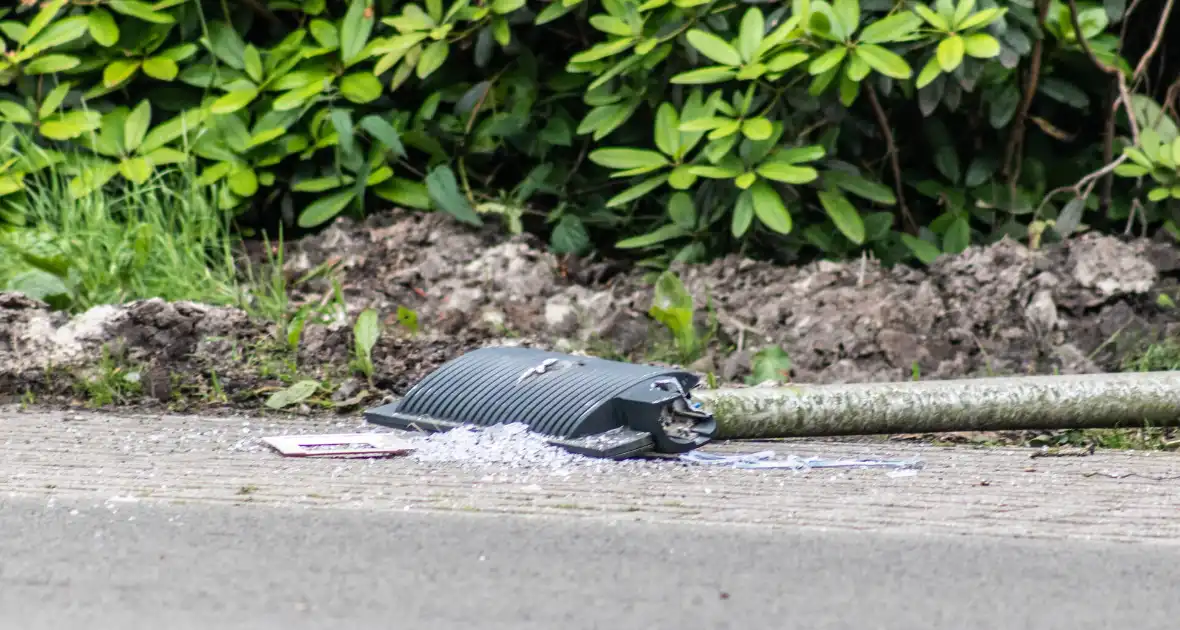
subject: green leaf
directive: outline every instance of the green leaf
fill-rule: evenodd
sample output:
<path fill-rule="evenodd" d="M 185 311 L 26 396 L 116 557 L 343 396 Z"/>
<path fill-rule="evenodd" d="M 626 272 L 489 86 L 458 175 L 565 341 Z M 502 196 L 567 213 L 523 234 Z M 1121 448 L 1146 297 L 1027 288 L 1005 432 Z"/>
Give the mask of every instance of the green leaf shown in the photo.
<path fill-rule="evenodd" d="M 856 49 L 860 58 L 876 71 L 886 76 L 896 79 L 909 79 L 912 75 L 912 70 L 902 57 L 883 47 L 873 44 L 863 44 Z"/>
<path fill-rule="evenodd" d="M 156 10 L 151 4 L 137 0 L 110 0 L 109 6 L 113 10 L 118 13 L 156 24 L 172 24 L 176 20 L 168 13 Z"/>
<path fill-rule="evenodd" d="M 853 50 L 849 57 L 848 62 L 844 67 L 846 79 L 855 85 L 862 81 L 872 72 L 872 67 L 863 59 L 858 48 Z M 843 81 L 842 86 L 847 83 Z"/>
<path fill-rule="evenodd" d="M 116 60 L 107 65 L 103 72 L 103 85 L 108 88 L 112 88 L 122 84 L 133 76 L 140 68 L 141 62 L 137 60 Z"/>
<path fill-rule="evenodd" d="M 416 70 L 416 74 L 419 79 L 424 79 L 440 68 L 447 58 L 449 51 L 449 47 L 446 41 L 440 40 L 433 43 L 426 47 L 419 59 Z"/>
<path fill-rule="evenodd" d="M 799 31 L 799 27 L 802 20 L 802 14 L 796 13 L 786 19 L 780 19 L 775 27 L 764 37 L 755 54 L 759 58 L 763 57 L 772 50 L 785 43 L 794 35 Z"/>
<path fill-rule="evenodd" d="M 154 166 L 168 165 L 173 164 L 180 164 L 188 162 L 189 155 L 181 151 L 165 147 L 144 155 L 145 159 Z"/>
<path fill-rule="evenodd" d="M 913 33 L 922 23 L 921 18 L 911 12 L 902 11 L 871 23 L 862 30 L 858 39 L 862 44 L 876 44 L 901 41 Z"/>
<path fill-rule="evenodd" d="M 717 63 L 728 66 L 740 66 L 742 62 L 742 56 L 733 46 L 714 34 L 698 29 L 693 29 L 688 32 L 686 36 L 687 41 L 700 53 Z"/>
<path fill-rule="evenodd" d="M 339 35 L 335 25 L 327 20 L 323 19 L 315 19 L 309 24 L 308 30 L 317 44 L 326 49 L 334 50 L 339 48 Z"/>
<path fill-rule="evenodd" d="M 658 107 L 655 123 L 654 135 L 657 148 L 666 155 L 679 158 L 680 145 L 679 116 L 677 111 L 671 103 L 665 102 Z"/>
<path fill-rule="evenodd" d="M 1169 142 L 1180 135 L 1176 123 L 1161 106 L 1146 94 L 1131 94 L 1132 104 L 1131 108 L 1141 128 L 1151 128 L 1157 131 L 1161 139 Z"/>
<path fill-rule="evenodd" d="M 128 115 L 124 121 L 123 130 L 123 142 L 125 149 L 129 152 L 135 152 L 141 145 L 151 125 L 151 108 L 149 100 L 142 100 Z"/>
<path fill-rule="evenodd" d="M 1125 147 L 1122 152 L 1131 160 L 1148 171 L 1151 171 L 1155 166 L 1152 160 L 1142 152 L 1132 147 Z"/>
<path fill-rule="evenodd" d="M 369 308 L 360 313 L 353 328 L 355 349 L 358 355 L 369 358 L 379 339 L 381 326 L 378 314 L 375 309 Z"/>
<path fill-rule="evenodd" d="M 1162 141 L 1161 134 L 1152 128 L 1146 128 L 1141 130 L 1140 135 L 1140 148 L 1147 157 L 1153 162 L 1161 162 L 1161 147 Z"/>
<path fill-rule="evenodd" d="M 952 25 L 957 25 L 963 22 L 973 11 L 976 5 L 976 0 L 958 0 L 951 18 Z"/>
<path fill-rule="evenodd" d="M 342 157 L 348 162 L 356 157 L 355 128 L 353 124 L 350 110 L 339 108 L 333 108 L 330 112 L 329 117 L 332 127 L 336 132 L 336 144 L 340 149 Z"/>
<path fill-rule="evenodd" d="M 7 195 L 24 189 L 23 175 L 5 175 L 0 177 L 0 196 Z"/>
<path fill-rule="evenodd" d="M 747 64 L 757 59 L 756 54 L 763 40 L 765 32 L 765 22 L 761 10 L 757 7 L 751 5 L 744 14 L 740 24 L 738 44 L 741 57 Z"/>
<path fill-rule="evenodd" d="M 347 68 L 358 60 L 368 41 L 374 25 L 374 20 L 372 0 L 352 0 L 340 26 L 341 56 Z"/>
<path fill-rule="evenodd" d="M 753 357 L 751 374 L 747 379 L 747 384 L 754 385 L 770 381 L 784 383 L 790 381 L 791 361 L 787 352 L 779 346 L 768 346 L 758 351 Z"/>
<path fill-rule="evenodd" d="M 1018 107 L 1021 95 L 1017 87 L 1009 83 L 1003 86 L 997 94 L 989 99 L 989 122 L 994 129 L 1002 129 L 1010 123 Z"/>
<path fill-rule="evenodd" d="M 90 35 L 100 46 L 107 47 L 113 46 L 118 42 L 120 31 L 112 15 L 105 9 L 99 7 L 91 10 L 87 16 L 87 23 Z"/>
<path fill-rule="evenodd" d="M 949 31 L 951 28 L 949 21 L 925 5 L 920 2 L 914 4 L 913 9 L 917 14 L 931 26 L 936 29 L 942 31 Z"/>
<path fill-rule="evenodd" d="M 677 192 L 670 197 L 667 206 L 668 214 L 674 223 L 687 230 L 691 230 L 696 226 L 697 220 L 697 214 L 692 195 L 685 192 Z"/>
<path fill-rule="evenodd" d="M 819 176 L 815 168 L 796 166 L 787 163 L 770 161 L 759 165 L 756 169 L 757 174 L 765 178 L 789 184 L 804 184 L 814 181 Z"/>
<path fill-rule="evenodd" d="M 42 30 L 52 22 L 62 8 L 67 4 L 67 0 L 52 0 L 42 3 L 41 9 L 28 24 L 27 28 L 18 34 L 14 33 L 9 36 L 18 43 L 27 43 L 37 36 Z M 21 3 L 27 7 L 37 2 L 31 3 Z"/>
<path fill-rule="evenodd" d="M 152 173 L 152 166 L 150 162 L 144 158 L 140 157 L 123 159 L 119 164 L 119 171 L 127 180 L 137 184 L 142 184 L 148 180 Z"/>
<path fill-rule="evenodd" d="M 843 190 L 865 199 L 886 205 L 894 205 L 897 201 L 893 190 L 887 186 L 878 182 L 867 179 L 859 175 L 839 170 L 830 170 L 823 173 L 824 182 L 834 185 Z"/>
<path fill-rule="evenodd" d="M 646 195 L 654 190 L 668 181 L 669 175 L 662 175 L 644 180 L 639 183 L 632 186 L 607 201 L 606 208 L 612 208 L 619 207 Z"/>
<path fill-rule="evenodd" d="M 325 197 L 319 198 L 303 209 L 298 218 L 297 223 L 299 227 L 307 229 L 319 226 L 334 218 L 348 206 L 356 197 L 356 190 L 350 189 Z"/>
<path fill-rule="evenodd" d="M 869 214 L 864 217 L 864 221 L 866 229 L 866 241 L 873 242 L 879 241 L 886 238 L 889 234 L 894 222 L 894 215 L 889 212 L 878 212 Z"/>
<path fill-rule="evenodd" d="M 383 144 L 385 148 L 400 157 L 404 157 L 406 152 L 398 132 L 390 123 L 376 115 L 368 115 L 360 121 L 359 127 Z"/>
<path fill-rule="evenodd" d="M 88 30 L 88 20 L 82 16 L 75 16 L 65 18 L 51 24 L 36 37 L 31 40 L 22 52 L 27 54 L 39 52 L 74 41 L 86 34 Z"/>
<path fill-rule="evenodd" d="M 778 192 L 768 183 L 764 180 L 759 180 L 748 189 L 752 199 L 755 214 L 762 223 L 776 232 L 783 234 L 789 234 L 792 228 L 792 221 L 791 216 Z"/>
<path fill-rule="evenodd" d="M 615 55 L 629 49 L 634 46 L 636 42 L 636 38 L 621 38 L 602 43 L 575 55 L 570 58 L 570 63 L 577 64 L 587 63 Z"/>
<path fill-rule="evenodd" d="M 33 116 L 29 111 L 20 105 L 11 101 L 4 100 L 0 100 L 0 119 L 6 122 L 21 124 L 33 124 Z M 53 108 L 46 112 L 45 117 L 56 108 L 56 104 Z"/>
<path fill-rule="evenodd" d="M 337 176 L 321 177 L 297 180 L 292 184 L 291 189 L 296 192 L 305 192 L 318 193 L 343 187 L 355 181 L 353 177 L 345 175 L 346 176 Z"/>
<path fill-rule="evenodd" d="M 975 13 L 969 16 L 957 24 L 956 26 L 959 31 L 965 31 L 994 22 L 1002 17 L 1007 12 L 1007 8 L 991 7 Z"/>
<path fill-rule="evenodd" d="M 381 96 L 383 89 L 379 80 L 369 72 L 361 71 L 344 76 L 340 83 L 340 92 L 345 98 L 354 103 L 361 104 L 369 103 L 377 99 Z"/>
<path fill-rule="evenodd" d="M 1086 199 L 1083 197 L 1075 197 L 1066 204 L 1058 216 L 1054 224 L 1054 230 L 1063 238 L 1068 238 L 1079 226 L 1083 217 Z"/>
<path fill-rule="evenodd" d="M 534 24 L 540 26 L 553 21 L 565 15 L 576 8 L 579 5 L 575 4 L 566 5 L 564 2 L 551 2 L 544 7 L 537 15 Z"/>
<path fill-rule="evenodd" d="M 601 166 L 617 170 L 646 169 L 653 170 L 668 165 L 669 161 L 665 156 L 654 151 L 628 148 L 606 148 L 593 151 L 587 156 L 591 161 Z"/>
<path fill-rule="evenodd" d="M 269 409 L 279 410 L 302 402 L 306 400 L 316 393 L 320 386 L 320 382 L 313 380 L 303 380 L 296 383 L 285 389 L 276 392 L 269 397 L 265 404 Z"/>
<path fill-rule="evenodd" d="M 858 27 L 861 15 L 860 5 L 858 0 L 833 0 L 831 4 L 832 14 L 837 20 L 842 40 L 851 37 Z"/>
<path fill-rule="evenodd" d="M 219 115 L 232 113 L 239 110 L 248 105 L 258 96 L 258 89 L 245 89 L 227 93 L 213 102 L 210 108 L 211 113 Z"/>
<path fill-rule="evenodd" d="M 576 254 L 584 252 L 590 244 L 590 237 L 583 222 L 578 216 L 570 214 L 564 214 L 554 227 L 550 240 L 550 248 L 556 255 L 571 253 Z"/>
<path fill-rule="evenodd" d="M 1149 173 L 1151 169 L 1135 164 L 1130 164 L 1124 163 L 1115 168 L 1114 173 L 1121 177 L 1136 178 L 1141 177 Z"/>
<path fill-rule="evenodd" d="M 687 236 L 685 230 L 679 226 L 674 224 L 668 224 L 656 229 L 650 233 L 622 240 L 616 243 L 615 247 L 621 249 L 634 249 L 648 247 L 670 240 Z"/>
<path fill-rule="evenodd" d="M 1167 199 L 1170 195 L 1169 189 L 1165 187 L 1156 187 L 1149 191 L 1147 197 L 1150 202 L 1159 202 Z"/>
<path fill-rule="evenodd" d="M 35 268 L 20 273 L 12 277 L 6 285 L 2 285 L 5 291 L 13 291 L 44 302 L 66 304 L 70 303 L 72 291 L 64 280 L 63 276 L 40 269 Z"/>
<path fill-rule="evenodd" d="M 259 185 L 257 174 L 253 169 L 245 168 L 231 175 L 228 180 L 228 184 L 231 191 L 235 194 L 241 197 L 251 197 L 258 191 Z"/>
<path fill-rule="evenodd" d="M 761 141 L 770 138 L 774 131 L 774 127 L 770 120 L 762 117 L 757 117 L 748 119 L 742 122 L 742 133 L 748 138 L 755 141 Z"/>
<path fill-rule="evenodd" d="M 943 253 L 937 246 L 926 241 L 908 234 L 901 234 L 901 238 L 903 242 L 918 259 L 924 264 L 929 265 Z"/>
<path fill-rule="evenodd" d="M 44 119 L 57 111 L 64 101 L 72 86 L 71 82 L 61 82 L 44 97 L 38 109 L 38 118 Z"/>
<path fill-rule="evenodd" d="M 794 147 L 777 150 L 767 161 L 780 162 L 791 164 L 816 161 L 824 157 L 826 153 L 824 147 L 819 145 L 808 145 L 800 147 Z"/>
<path fill-rule="evenodd" d="M 468 200 L 460 190 L 454 173 L 449 166 L 442 165 L 433 169 L 428 175 L 425 181 L 430 198 L 435 206 L 463 222 L 478 226 L 483 224 L 482 220 L 469 204 Z"/>
<path fill-rule="evenodd" d="M 210 22 L 208 26 L 209 38 L 209 48 L 211 53 L 227 65 L 236 70 L 244 70 L 245 66 L 244 56 L 246 44 L 236 31 L 221 20 L 215 20 Z"/>
<path fill-rule="evenodd" d="M 731 221 L 731 233 L 736 238 L 742 237 L 748 230 L 752 223 L 755 211 L 754 204 L 753 195 L 749 189 L 741 191 L 737 199 Z"/>
<path fill-rule="evenodd" d="M 967 219 L 961 216 L 951 223 L 943 237 L 943 251 L 947 253 L 956 254 L 965 250 L 970 244 L 970 227 Z"/>
<path fill-rule="evenodd" d="M 47 138 L 55 140 L 67 140 L 76 138 L 84 134 L 100 128 L 102 117 L 100 113 L 95 111 L 71 111 L 53 117 L 42 122 L 39 128 L 41 135 Z"/>
<path fill-rule="evenodd" d="M 943 72 L 953 72 L 962 62 L 965 50 L 965 46 L 963 38 L 956 34 L 947 37 L 940 42 L 937 48 L 936 55 L 939 65 Z"/>
<path fill-rule="evenodd" d="M 777 73 L 783 72 L 808 60 L 809 56 L 807 53 L 799 51 L 785 51 L 775 56 L 766 64 L 768 71 Z"/>
<path fill-rule="evenodd" d="M 808 71 L 811 75 L 821 75 L 837 67 L 844 59 L 848 52 L 847 48 L 840 46 L 829 50 L 822 55 L 816 58 L 809 64 Z"/>
<path fill-rule="evenodd" d="M 861 217 L 855 208 L 842 193 L 834 191 L 819 191 L 817 195 L 823 207 L 836 226 L 849 240 L 858 245 L 864 244 L 865 239 L 865 226 Z"/>
<path fill-rule="evenodd" d="M 381 198 L 405 207 L 426 210 L 431 209 L 431 201 L 426 188 L 422 183 L 402 178 L 395 177 L 372 189 Z"/>
<path fill-rule="evenodd" d="M 734 78 L 738 72 L 727 66 L 711 66 L 680 73 L 672 77 L 671 83 L 675 84 L 696 85 L 716 83 L 727 81 Z"/>
<path fill-rule="evenodd" d="M 167 121 L 156 126 L 149 132 L 140 148 L 141 152 L 151 152 L 188 134 L 195 140 L 195 134 L 207 117 L 207 112 L 202 108 L 193 108 Z"/>
<path fill-rule="evenodd" d="M 1001 49 L 999 41 L 991 35 L 984 33 L 969 34 L 963 38 L 964 49 L 966 54 L 972 57 L 980 59 L 990 59 L 999 56 Z"/>
<path fill-rule="evenodd" d="M 262 83 L 264 78 L 264 69 L 260 53 L 257 48 L 252 45 L 247 45 L 244 50 L 243 57 L 244 69 L 250 79 L 257 83 Z"/>
<path fill-rule="evenodd" d="M 1090 101 L 1088 95 L 1082 90 L 1073 84 L 1057 77 L 1045 77 L 1038 86 L 1038 90 L 1053 99 L 1076 108 L 1084 110 L 1089 106 Z"/>
<path fill-rule="evenodd" d="M 32 75 L 48 74 L 67 71 L 78 66 L 82 62 L 76 57 L 68 55 L 53 54 L 38 57 L 24 66 L 24 73 Z"/>
<path fill-rule="evenodd" d="M 936 57 L 931 57 L 920 72 L 915 84 L 919 90 L 923 89 L 933 82 L 942 73 Z M 938 105 L 935 102 L 935 107 Z"/>
<path fill-rule="evenodd" d="M 144 60 L 142 68 L 145 74 L 155 79 L 168 82 L 172 81 L 179 75 L 179 67 L 176 62 L 168 58 L 161 56 L 156 56 Z"/>

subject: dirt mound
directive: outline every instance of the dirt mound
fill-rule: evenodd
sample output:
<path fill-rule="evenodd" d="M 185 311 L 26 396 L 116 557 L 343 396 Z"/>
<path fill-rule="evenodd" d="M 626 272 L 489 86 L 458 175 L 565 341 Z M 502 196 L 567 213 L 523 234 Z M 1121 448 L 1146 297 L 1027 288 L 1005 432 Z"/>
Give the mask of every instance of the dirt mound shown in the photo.
<path fill-rule="evenodd" d="M 338 318 L 306 325 L 296 350 L 288 346 L 286 332 L 235 309 L 154 300 L 97 308 L 72 319 L 16 294 L 0 295 L 0 394 L 61 393 L 80 380 L 99 378 L 115 364 L 135 376 L 143 391 L 161 399 L 216 394 L 231 400 L 252 398 L 304 376 L 326 380 L 345 397 L 361 389 L 400 393 L 439 364 L 467 350 L 489 344 L 518 343 L 569 350 L 591 347 L 642 359 L 667 335 L 645 315 L 653 293 L 643 274 L 610 262 L 554 257 L 527 237 L 503 238 L 492 229 L 470 230 L 441 215 L 393 213 L 357 223 L 344 220 L 290 248 L 285 267 L 295 302 L 328 306 L 343 295 Z M 792 357 L 794 380 L 809 382 L 883 381 L 910 378 L 944 378 L 973 375 L 1113 370 L 1132 346 L 1176 332 L 1179 316 L 1167 298 L 1175 298 L 1180 255 L 1170 244 L 1090 235 L 1035 251 L 1008 240 L 941 259 L 925 271 L 900 266 L 888 270 L 869 260 L 785 268 L 734 257 L 677 269 L 705 319 L 717 321 L 716 343 L 694 367 L 732 381 L 746 377 L 755 351 L 778 344 Z M 369 306 L 378 309 L 388 326 L 372 356 L 377 370 L 372 386 L 351 380 L 352 317 Z M 397 322 L 399 306 L 417 313 L 418 331 Z"/>
<path fill-rule="evenodd" d="M 702 314 L 710 303 L 718 322 L 722 344 L 696 367 L 720 370 L 726 380 L 743 377 L 755 350 L 769 344 L 780 344 L 791 356 L 796 380 L 811 382 L 878 381 L 912 377 L 916 365 L 923 378 L 1058 371 L 1068 373 L 1114 370 L 1127 350 L 1144 339 L 1171 333 L 1180 317 L 1159 295 L 1175 297 L 1180 254 L 1172 245 L 1145 240 L 1126 242 L 1110 236 L 1089 235 L 1036 251 L 1009 240 L 942 258 L 925 271 L 900 266 L 887 270 L 871 260 L 845 263 L 820 262 L 791 269 L 733 257 L 702 265 L 677 268 Z M 658 336 L 646 314 L 653 293 L 641 274 L 598 261 L 561 259 L 545 253 L 526 237 L 498 241 L 492 233 L 465 230 L 441 215 L 390 215 L 359 225 L 341 221 L 318 238 L 301 242 L 290 269 L 293 276 L 335 259 L 346 277 L 343 289 L 351 308 L 371 306 L 389 314 L 401 306 L 417 311 L 424 324 L 445 332 L 482 330 L 530 336 L 561 347 L 581 347 L 595 340 L 623 354 L 640 354 Z M 322 280 L 302 289 L 311 295 L 331 293 L 329 282 Z"/>

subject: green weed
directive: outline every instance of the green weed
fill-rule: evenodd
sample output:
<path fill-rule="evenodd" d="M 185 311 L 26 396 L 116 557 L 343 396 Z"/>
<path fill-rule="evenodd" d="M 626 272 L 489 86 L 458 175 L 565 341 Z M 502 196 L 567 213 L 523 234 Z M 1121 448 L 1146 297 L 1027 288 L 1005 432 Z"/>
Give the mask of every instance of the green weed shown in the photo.
<path fill-rule="evenodd" d="M 74 380 L 75 394 L 83 398 L 89 406 L 100 407 L 115 404 L 126 404 L 142 394 L 141 371 L 119 359 L 104 347 L 102 353 L 102 358 L 91 374 Z"/>
<path fill-rule="evenodd" d="M 373 376 L 374 368 L 372 360 L 372 352 L 380 336 L 381 325 L 379 317 L 376 311 L 372 309 L 366 309 L 358 317 L 353 329 L 354 335 L 354 358 L 352 362 L 352 368 L 363 375 L 371 381 Z"/>
<path fill-rule="evenodd" d="M 1180 341 L 1170 338 L 1146 346 L 1141 350 L 1130 354 L 1123 358 L 1121 367 L 1123 371 L 1145 372 L 1150 371 L 1168 371 L 1180 369 Z"/>

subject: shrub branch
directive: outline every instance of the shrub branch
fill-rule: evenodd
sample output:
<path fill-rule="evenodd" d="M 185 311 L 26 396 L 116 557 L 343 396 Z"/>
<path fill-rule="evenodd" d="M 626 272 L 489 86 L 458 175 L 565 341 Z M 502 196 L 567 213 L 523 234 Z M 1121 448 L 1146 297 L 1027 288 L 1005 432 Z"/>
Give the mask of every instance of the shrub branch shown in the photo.
<path fill-rule="evenodd" d="M 1026 124 L 1034 96 L 1039 84 L 1045 40 L 1043 33 L 1050 5 L 1050 0 L 1037 0 L 1037 23 L 1043 34 L 1035 43 L 1030 55 L 1028 74 L 1025 82 L 1024 93 L 1015 117 L 1005 152 L 1003 171 L 1009 178 L 1010 201 L 1014 202 L 1016 195 L 1016 188 L 1022 169 L 1023 147 Z"/>
<path fill-rule="evenodd" d="M 911 234 L 915 235 L 919 234 L 919 229 L 906 203 L 903 181 L 896 144 L 887 116 L 872 85 L 866 84 L 868 99 L 874 112 L 877 122 L 882 132 L 886 145 L 886 152 L 890 162 L 899 207 L 907 229 Z"/>

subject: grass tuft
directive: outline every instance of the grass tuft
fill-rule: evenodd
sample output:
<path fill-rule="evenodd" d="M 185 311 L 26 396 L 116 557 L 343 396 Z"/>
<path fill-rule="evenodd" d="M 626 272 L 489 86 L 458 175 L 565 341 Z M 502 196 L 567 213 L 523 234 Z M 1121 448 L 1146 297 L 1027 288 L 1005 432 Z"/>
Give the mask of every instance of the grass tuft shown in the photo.
<path fill-rule="evenodd" d="M 15 290 L 46 301 L 56 308 L 80 312 L 95 306 L 159 297 L 169 301 L 190 300 L 207 304 L 240 306 L 259 316 L 279 320 L 287 307 L 285 283 L 278 268 L 258 274 L 246 262 L 240 275 L 238 265 L 246 260 L 238 252 L 229 214 L 217 206 L 218 187 L 199 185 L 190 168 L 161 171 L 142 184 L 122 183 L 77 198 L 70 194 L 67 175 L 51 168 L 27 177 L 22 202 L 7 209 L 18 214 L 23 226 L 0 226 L 0 290 Z"/>

